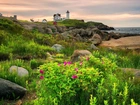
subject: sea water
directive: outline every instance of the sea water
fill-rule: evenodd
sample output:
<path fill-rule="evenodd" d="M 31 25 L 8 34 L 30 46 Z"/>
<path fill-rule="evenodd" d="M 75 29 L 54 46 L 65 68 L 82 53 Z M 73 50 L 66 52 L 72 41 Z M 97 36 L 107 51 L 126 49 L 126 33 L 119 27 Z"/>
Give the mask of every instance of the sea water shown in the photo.
<path fill-rule="evenodd" d="M 108 31 L 108 32 L 121 33 L 135 34 L 140 34 L 140 27 L 115 27 L 115 30 Z"/>

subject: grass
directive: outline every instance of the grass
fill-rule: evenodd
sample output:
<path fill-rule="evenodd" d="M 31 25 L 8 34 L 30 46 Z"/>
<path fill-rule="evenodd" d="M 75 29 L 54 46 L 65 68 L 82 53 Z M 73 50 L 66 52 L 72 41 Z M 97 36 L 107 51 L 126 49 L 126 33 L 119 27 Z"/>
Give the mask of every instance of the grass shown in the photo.
<path fill-rule="evenodd" d="M 98 22 L 84 22 L 84 20 L 70 19 L 65 19 L 67 20 L 59 21 L 58 20 L 57 25 L 60 26 L 72 27 L 81 28 L 91 27 L 95 27 L 100 25 L 104 25 L 102 23 Z M 53 25 L 53 21 L 48 21 L 50 22 L 47 22 L 48 25 Z"/>
<path fill-rule="evenodd" d="M 56 36 L 38 33 L 36 30 L 30 31 L 23 28 L 10 20 L 0 19 L 1 28 L 0 33 L 0 73 L 0 77 L 9 80 L 27 88 L 28 92 L 26 93 L 36 93 L 37 98 L 33 100 L 28 100 L 28 99 L 23 102 L 23 105 L 47 105 L 65 105 L 111 105 L 137 105 L 136 103 L 140 104 L 140 99 L 136 97 L 140 97 L 139 90 L 140 92 L 139 83 L 135 83 L 132 75 L 123 74 L 119 68 L 133 68 L 140 69 L 140 55 L 132 51 L 114 50 L 107 49 L 101 48 L 97 51 L 91 51 L 93 56 L 92 55 L 89 59 L 83 58 L 83 62 L 78 62 L 72 65 L 69 61 L 72 54 L 75 49 L 87 49 L 87 45 L 88 47 L 90 43 L 76 42 L 71 39 L 64 39 L 56 34 Z M 29 71 L 29 77 L 21 78 L 14 74 L 9 74 L 9 68 L 13 65 L 23 67 Z M 57 43 L 66 47 L 59 53 L 55 52 L 51 47 L 52 45 Z M 72 26 L 76 24 L 80 20 L 66 20 L 59 24 Z M 46 53 L 48 52 L 51 53 L 53 59 L 50 60 Z M 20 30 L 14 30 L 11 34 L 11 30 L 15 28 L 15 27 Z M 22 59 L 28 57 L 31 59 Z M 0 103 L 4 103 L 3 99 Z M 45 72 L 40 72 L 41 69 Z M 10 28 L 5 28 L 5 26 L 8 27 Z M 82 21 L 79 22 L 82 23 Z"/>

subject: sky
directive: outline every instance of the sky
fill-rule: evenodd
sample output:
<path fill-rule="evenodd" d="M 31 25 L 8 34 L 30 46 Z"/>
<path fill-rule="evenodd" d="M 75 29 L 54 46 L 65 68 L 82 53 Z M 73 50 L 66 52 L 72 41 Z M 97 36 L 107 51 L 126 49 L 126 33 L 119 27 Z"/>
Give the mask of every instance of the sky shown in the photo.
<path fill-rule="evenodd" d="M 0 13 L 2 13 L 4 17 L 5 16 L 10 16 L 17 15 L 17 18 L 20 20 L 28 20 L 33 19 L 37 21 L 39 20 L 40 21 L 43 19 L 47 19 L 48 21 L 52 21 L 53 19 L 53 14 L 60 13 L 63 19 L 64 18 L 66 17 L 66 11 L 69 10 L 71 19 L 82 19 L 86 21 L 90 21 L 101 22 L 109 26 L 116 27 L 140 27 L 140 0 L 0 0 Z"/>

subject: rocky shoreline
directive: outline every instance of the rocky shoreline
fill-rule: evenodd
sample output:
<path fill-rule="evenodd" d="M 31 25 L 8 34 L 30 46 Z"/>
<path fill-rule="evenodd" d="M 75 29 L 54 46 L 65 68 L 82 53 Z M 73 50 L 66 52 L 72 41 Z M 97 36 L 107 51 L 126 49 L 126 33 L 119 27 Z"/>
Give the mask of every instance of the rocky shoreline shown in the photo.
<path fill-rule="evenodd" d="M 25 28 L 25 29 L 32 30 L 36 30 L 44 34 L 59 35 L 63 37 L 65 39 L 71 38 L 76 41 L 88 42 L 97 46 L 100 45 L 100 46 L 111 47 L 117 47 L 119 46 L 119 48 L 134 49 L 140 49 L 140 43 L 139 38 L 140 35 L 136 34 L 122 33 L 106 32 L 109 30 L 114 30 L 114 28 L 112 27 L 110 27 L 101 23 L 95 26 L 89 25 L 93 23 L 91 22 L 88 23 L 88 27 L 74 27 L 62 26 L 48 25 L 43 23 L 37 24 L 39 23 L 33 23 L 29 22 L 27 23 L 21 23 L 19 24 Z M 125 41 L 129 39 L 133 41 L 128 41 L 128 44 L 127 41 Z M 125 40 L 123 41 L 119 41 L 118 39 Z M 118 43 L 118 45 L 114 44 L 114 43 Z M 121 43 L 123 43 L 123 45 L 119 45 Z M 137 42 L 135 45 L 135 41 Z M 136 37 L 137 35 L 138 37 Z M 138 38 L 138 40 L 136 39 Z"/>

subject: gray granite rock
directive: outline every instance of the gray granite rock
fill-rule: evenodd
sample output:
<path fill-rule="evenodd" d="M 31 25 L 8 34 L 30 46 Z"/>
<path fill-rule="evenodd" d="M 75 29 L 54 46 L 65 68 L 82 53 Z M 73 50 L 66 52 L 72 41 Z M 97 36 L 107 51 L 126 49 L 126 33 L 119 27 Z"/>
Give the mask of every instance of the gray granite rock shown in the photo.
<path fill-rule="evenodd" d="M 25 90 L 27 89 L 14 83 L 8 80 L 7 80 L 0 78 L 0 99 L 9 99 L 14 100 L 12 99 L 22 98 L 25 94 L 27 90 Z"/>
<path fill-rule="evenodd" d="M 28 70 L 27 70 L 24 68 L 16 66 L 11 66 L 9 69 L 10 74 L 11 73 L 15 73 L 19 76 L 21 77 L 28 76 L 29 76 L 29 74 Z"/>
<path fill-rule="evenodd" d="M 55 44 L 51 47 L 58 52 L 59 52 L 63 49 L 65 48 L 61 45 L 59 44 Z"/>

